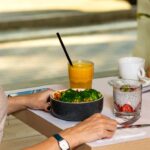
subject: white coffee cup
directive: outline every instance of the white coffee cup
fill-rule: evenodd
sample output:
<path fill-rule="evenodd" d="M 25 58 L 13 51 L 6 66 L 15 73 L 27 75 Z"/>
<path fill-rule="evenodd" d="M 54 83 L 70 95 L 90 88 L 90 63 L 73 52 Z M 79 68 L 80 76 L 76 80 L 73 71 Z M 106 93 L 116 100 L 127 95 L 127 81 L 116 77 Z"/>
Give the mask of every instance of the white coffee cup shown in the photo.
<path fill-rule="evenodd" d="M 144 68 L 145 64 L 145 60 L 143 58 L 137 57 L 124 57 L 120 59 L 119 60 L 118 64 L 119 70 L 119 74 L 122 79 L 129 79 L 138 80 L 144 78 L 145 78 L 145 73 L 146 75 Z"/>

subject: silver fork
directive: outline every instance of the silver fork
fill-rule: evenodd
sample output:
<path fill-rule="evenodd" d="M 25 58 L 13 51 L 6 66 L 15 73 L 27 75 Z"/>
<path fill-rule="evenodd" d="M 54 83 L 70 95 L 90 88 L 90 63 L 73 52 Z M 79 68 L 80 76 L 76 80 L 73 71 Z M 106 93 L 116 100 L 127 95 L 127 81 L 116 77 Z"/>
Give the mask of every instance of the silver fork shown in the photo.
<path fill-rule="evenodd" d="M 117 129 L 121 129 L 132 128 L 137 128 L 146 127 L 150 127 L 150 124 L 138 124 L 134 125 L 130 125 L 117 127 Z"/>
<path fill-rule="evenodd" d="M 128 120 L 124 122 L 118 123 L 119 126 L 125 126 L 130 125 L 136 122 L 140 117 L 140 115 L 137 115 Z"/>

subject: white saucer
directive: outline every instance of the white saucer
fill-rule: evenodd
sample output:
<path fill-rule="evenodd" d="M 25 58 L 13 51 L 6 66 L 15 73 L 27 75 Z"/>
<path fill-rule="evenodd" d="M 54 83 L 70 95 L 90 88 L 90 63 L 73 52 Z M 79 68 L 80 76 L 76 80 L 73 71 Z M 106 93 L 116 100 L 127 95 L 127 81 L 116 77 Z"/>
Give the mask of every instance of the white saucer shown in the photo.
<path fill-rule="evenodd" d="M 143 80 L 142 87 L 142 91 L 143 93 L 150 92 L 150 79 L 148 78 L 145 79 L 147 80 Z"/>

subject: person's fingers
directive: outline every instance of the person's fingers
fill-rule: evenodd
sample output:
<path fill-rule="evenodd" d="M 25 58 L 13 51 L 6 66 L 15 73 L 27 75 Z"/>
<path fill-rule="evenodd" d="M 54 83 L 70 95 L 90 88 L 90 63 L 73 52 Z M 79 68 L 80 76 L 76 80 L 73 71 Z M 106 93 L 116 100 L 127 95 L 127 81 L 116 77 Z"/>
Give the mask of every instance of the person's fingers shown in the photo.
<path fill-rule="evenodd" d="M 77 130 L 77 132 L 82 132 L 80 133 L 87 134 L 85 133 L 90 132 L 92 136 L 92 134 L 95 134 L 96 136 L 97 132 L 101 132 L 105 131 L 114 132 L 116 131 L 116 126 L 118 125 L 110 124 L 108 123 L 110 122 L 104 123 L 102 123 L 99 121 L 92 122 L 90 120 L 89 122 L 85 122 L 81 124 L 81 123 L 75 126 L 78 127 Z"/>
<path fill-rule="evenodd" d="M 117 123 L 117 121 L 107 116 L 101 115 L 101 120 L 104 121 L 102 120 L 107 121 L 111 124 L 112 124 L 116 125 Z"/>
<path fill-rule="evenodd" d="M 84 121 L 87 122 L 92 122 L 90 123 L 99 124 L 97 123 L 102 124 L 107 124 L 108 123 L 114 126 L 117 126 L 117 121 L 106 116 L 102 115 L 98 113 L 95 114 Z"/>
<path fill-rule="evenodd" d="M 95 114 L 86 119 L 87 121 L 91 120 L 95 121 L 96 120 L 102 120 L 107 121 L 105 120 L 110 120 L 110 118 L 99 113 L 95 113 Z"/>
<path fill-rule="evenodd" d="M 100 119 L 99 121 L 96 121 L 92 123 L 89 123 L 88 126 L 88 128 L 93 128 L 94 131 L 97 132 L 95 131 L 99 131 L 102 130 L 100 131 L 106 130 L 112 132 L 114 132 L 116 130 L 117 126 L 117 124 L 113 124 L 108 121 L 102 121 L 102 123 Z M 87 125 L 85 125 L 86 126 L 87 128 Z"/>
<path fill-rule="evenodd" d="M 116 129 L 116 125 L 113 125 L 108 123 L 103 125 L 105 130 L 111 131 L 115 131 Z"/>
<path fill-rule="evenodd" d="M 44 108 L 44 110 L 48 112 L 49 111 L 50 111 L 51 106 L 48 104 L 46 104 Z"/>
<path fill-rule="evenodd" d="M 117 126 L 117 121 L 110 118 L 105 118 L 98 120 L 101 122 L 99 123 L 105 124 L 109 124 L 113 126 Z"/>
<path fill-rule="evenodd" d="M 50 103 L 51 99 L 50 100 L 50 95 L 47 99 L 47 103 Z"/>
<path fill-rule="evenodd" d="M 115 127 L 116 125 L 117 127 L 117 121 L 106 116 L 99 114 L 95 114 L 95 119 L 97 120 L 102 124 L 109 124 Z"/>
<path fill-rule="evenodd" d="M 96 113 L 94 114 L 88 118 L 84 120 L 85 122 L 94 121 L 102 118 L 102 115 L 100 113 Z"/>
<path fill-rule="evenodd" d="M 114 132 L 111 132 L 107 130 L 105 130 L 101 133 L 100 131 L 99 135 L 99 139 L 106 138 L 111 138 L 114 134 Z"/>

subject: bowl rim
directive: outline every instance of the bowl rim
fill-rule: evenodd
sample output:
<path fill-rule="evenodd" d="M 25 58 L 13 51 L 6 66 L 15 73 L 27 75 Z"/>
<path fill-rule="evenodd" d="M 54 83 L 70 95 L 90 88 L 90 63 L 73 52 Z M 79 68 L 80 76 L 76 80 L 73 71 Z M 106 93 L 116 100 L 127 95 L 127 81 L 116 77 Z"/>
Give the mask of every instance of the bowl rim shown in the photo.
<path fill-rule="evenodd" d="M 71 104 L 77 105 L 78 104 L 84 104 L 93 103 L 98 101 L 102 101 L 104 97 L 103 98 L 103 94 L 99 99 L 89 102 L 65 102 L 58 100 L 54 99 L 53 97 L 54 93 L 58 92 L 58 91 L 62 92 L 61 91 L 69 90 L 67 89 L 63 89 L 61 90 L 57 90 L 50 94 L 50 99 L 51 99 L 60 103 Z M 86 89 L 80 88 L 72 88 L 70 89 L 79 90 L 84 90 Z"/>

